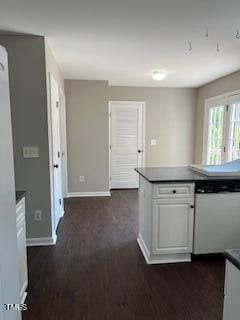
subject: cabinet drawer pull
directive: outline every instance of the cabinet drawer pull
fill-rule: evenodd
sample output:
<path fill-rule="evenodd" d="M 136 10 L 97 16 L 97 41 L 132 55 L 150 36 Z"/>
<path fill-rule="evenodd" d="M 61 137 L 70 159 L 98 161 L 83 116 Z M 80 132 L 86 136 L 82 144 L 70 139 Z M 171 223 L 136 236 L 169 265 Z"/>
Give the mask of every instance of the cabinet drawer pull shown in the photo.
<path fill-rule="evenodd" d="M 176 194 L 176 190 L 171 191 L 175 194 Z"/>
<path fill-rule="evenodd" d="M 189 205 L 191 206 L 189 207 L 193 209 L 194 207 L 194 205 Z"/>

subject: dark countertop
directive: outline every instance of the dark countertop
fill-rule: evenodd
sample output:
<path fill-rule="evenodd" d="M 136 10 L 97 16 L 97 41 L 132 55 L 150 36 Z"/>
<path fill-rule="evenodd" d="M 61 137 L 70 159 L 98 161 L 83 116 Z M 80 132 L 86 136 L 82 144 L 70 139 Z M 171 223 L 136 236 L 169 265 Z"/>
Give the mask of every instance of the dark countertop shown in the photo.
<path fill-rule="evenodd" d="M 163 183 L 172 182 L 185 182 L 208 181 L 232 181 L 239 180 L 240 182 L 240 177 L 238 176 L 227 176 L 221 177 L 217 176 L 211 177 L 195 172 L 191 170 L 187 167 L 144 167 L 142 168 L 136 168 L 135 170 L 142 176 L 147 180 L 152 183 L 163 182 Z"/>
<path fill-rule="evenodd" d="M 26 191 L 16 191 L 16 204 L 24 197 L 26 196 Z"/>
<path fill-rule="evenodd" d="M 227 250 L 224 252 L 224 256 L 240 270 L 240 249 L 230 249 L 232 250 Z"/>

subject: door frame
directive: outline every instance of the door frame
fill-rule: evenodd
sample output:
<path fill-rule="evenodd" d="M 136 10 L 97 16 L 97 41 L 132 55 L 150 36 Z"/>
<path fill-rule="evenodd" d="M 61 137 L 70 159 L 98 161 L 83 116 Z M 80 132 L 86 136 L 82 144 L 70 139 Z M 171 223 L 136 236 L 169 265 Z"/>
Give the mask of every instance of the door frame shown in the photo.
<path fill-rule="evenodd" d="M 61 150 L 63 153 L 61 158 L 62 166 L 62 192 L 63 198 L 67 198 L 68 190 L 68 180 L 67 159 L 67 141 L 66 120 L 66 101 L 65 94 L 61 87 L 59 87 L 59 91 L 60 115 L 60 134 L 61 138 L 60 140 L 61 146 Z"/>
<path fill-rule="evenodd" d="M 146 103 L 145 101 L 141 101 L 115 100 L 109 100 L 108 103 L 108 131 L 109 139 L 108 143 L 109 157 L 109 174 L 108 178 L 109 184 L 109 191 L 111 188 L 111 178 L 110 180 L 111 174 L 111 146 L 111 127 L 112 129 L 111 122 L 111 116 L 112 104 L 121 104 L 125 103 L 130 105 L 141 104 L 142 106 L 142 154 L 143 152 L 142 161 L 142 165 L 144 168 L 146 159 L 145 151 L 146 125 Z"/>
<path fill-rule="evenodd" d="M 48 102 L 47 107 L 48 105 L 48 131 L 49 153 L 49 160 L 50 182 L 50 186 L 51 208 L 51 221 L 52 239 L 52 243 L 55 244 L 57 240 L 57 232 L 56 234 L 57 226 L 55 229 L 55 215 L 54 194 L 54 169 L 53 164 L 54 166 L 53 159 L 53 138 L 52 129 L 53 131 L 52 122 L 52 100 L 51 87 L 51 83 L 52 79 L 55 81 L 58 86 L 58 91 L 60 91 L 60 86 L 51 72 L 49 72 L 47 77 L 48 89 L 48 96 L 49 94 Z M 61 216 L 61 218 L 64 214 L 64 209 L 61 215 Z M 61 121 L 60 124 L 60 131 L 62 130 L 61 125 Z M 59 113 L 59 118 L 61 118 L 60 114 Z M 63 112 L 60 109 L 59 112 Z M 59 96 L 60 98 L 60 93 Z"/>

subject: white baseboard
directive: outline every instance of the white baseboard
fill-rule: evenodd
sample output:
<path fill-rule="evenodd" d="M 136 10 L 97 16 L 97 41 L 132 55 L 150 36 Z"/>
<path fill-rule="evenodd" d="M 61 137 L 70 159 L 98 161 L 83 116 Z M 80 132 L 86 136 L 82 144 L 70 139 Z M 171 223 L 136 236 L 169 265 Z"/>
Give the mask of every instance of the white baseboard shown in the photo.
<path fill-rule="evenodd" d="M 30 238 L 26 239 L 26 242 L 27 246 L 44 246 L 55 245 L 57 240 L 57 236 L 53 236 L 55 237 L 48 237 L 34 238 Z"/>
<path fill-rule="evenodd" d="M 164 264 L 182 262 L 191 262 L 191 253 L 168 254 L 164 254 L 150 255 L 150 252 L 149 252 L 145 243 L 141 235 L 142 234 L 138 234 L 137 243 L 138 241 L 139 246 L 147 264 Z"/>
<path fill-rule="evenodd" d="M 137 243 L 138 241 L 139 246 L 144 257 L 147 264 L 151 263 L 150 262 L 149 260 L 150 254 L 142 237 L 141 234 L 138 234 Z"/>
<path fill-rule="evenodd" d="M 99 197 L 103 196 L 101 197 L 111 196 L 111 195 L 110 191 L 104 191 L 102 192 L 69 192 L 67 195 L 68 198 L 73 197 Z"/>

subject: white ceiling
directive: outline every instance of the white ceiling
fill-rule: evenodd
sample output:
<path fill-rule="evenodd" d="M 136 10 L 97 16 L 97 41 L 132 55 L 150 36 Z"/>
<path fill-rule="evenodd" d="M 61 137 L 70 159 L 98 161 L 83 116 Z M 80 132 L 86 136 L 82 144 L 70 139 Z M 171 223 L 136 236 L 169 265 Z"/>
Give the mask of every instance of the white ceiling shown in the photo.
<path fill-rule="evenodd" d="M 29 0 L 0 0 L 0 29 L 42 35 L 46 36 L 63 73 L 65 78 L 109 80 L 110 85 L 160 86 L 196 87 L 237 70 L 240 69 L 240 40 L 234 39 L 234 34 L 240 26 L 240 0 L 234 0 L 41 0 L 37 1 Z M 166 79 L 161 82 L 156 82 L 151 79 L 151 71 L 156 69 L 166 70 L 168 74 Z M 187 52 L 187 41 L 192 40 L 193 52 Z M 209 39 L 204 38 L 205 27 L 209 27 Z M 216 44 L 219 40 L 221 51 L 216 53 Z"/>

